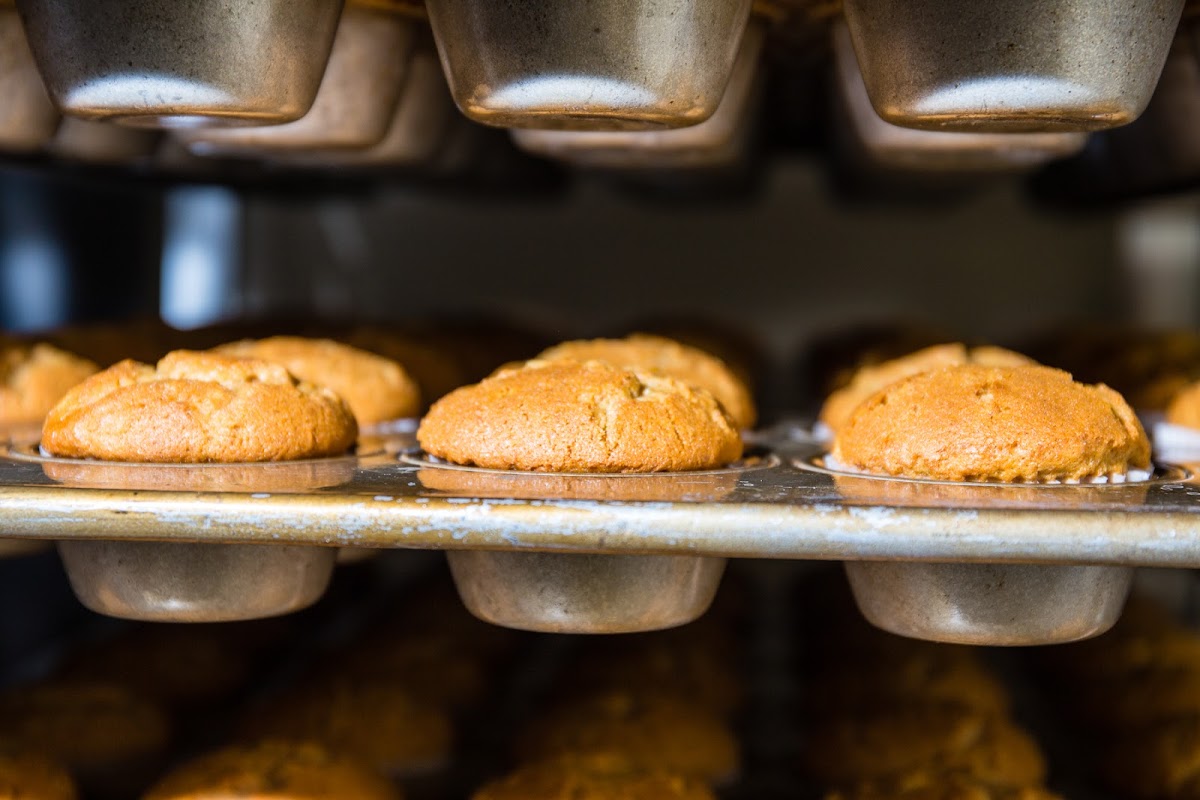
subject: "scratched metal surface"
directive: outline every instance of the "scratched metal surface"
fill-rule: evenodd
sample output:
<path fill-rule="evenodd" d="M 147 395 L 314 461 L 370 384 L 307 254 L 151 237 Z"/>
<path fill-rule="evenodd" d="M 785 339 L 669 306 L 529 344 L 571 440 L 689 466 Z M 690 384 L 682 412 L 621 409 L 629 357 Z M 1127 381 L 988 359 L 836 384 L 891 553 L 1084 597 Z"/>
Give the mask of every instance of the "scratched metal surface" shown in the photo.
<path fill-rule="evenodd" d="M 29 445 L 0 449 L 0 537 L 305 543 L 396 548 L 534 550 L 615 553 L 682 553 L 765 558 L 1127 564 L 1200 567 L 1200 484 L 1189 465 L 1164 469 L 1149 483 L 1103 486 L 985 486 L 891 480 L 824 473 L 802 467 L 819 456 L 822 447 L 789 427 L 757 436 L 764 452 L 737 469 L 678 475 L 622 476 L 563 476 L 448 468 L 412 456 L 406 436 L 387 438 L 374 452 L 346 459 L 278 465 L 155 467 L 38 460 Z"/>

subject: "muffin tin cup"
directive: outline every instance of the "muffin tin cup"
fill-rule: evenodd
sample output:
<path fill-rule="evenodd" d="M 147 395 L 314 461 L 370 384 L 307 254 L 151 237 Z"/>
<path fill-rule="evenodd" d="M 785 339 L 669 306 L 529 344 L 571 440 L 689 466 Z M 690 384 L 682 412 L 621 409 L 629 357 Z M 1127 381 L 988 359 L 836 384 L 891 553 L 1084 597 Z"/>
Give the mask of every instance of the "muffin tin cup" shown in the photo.
<path fill-rule="evenodd" d="M 203 155 L 238 155 L 315 150 L 361 150 L 378 144 L 385 136 L 400 94 L 411 48 L 416 35 L 415 23 L 397 15 L 365 8 L 351 2 L 342 13 L 328 65 L 312 108 L 299 120 L 281 125 L 257 126 L 181 132 L 180 136 L 195 153 Z"/>
<path fill-rule="evenodd" d="M 18 13 L 11 3 L 0 0 L 0 96 L 4 100 L 0 105 L 0 150 L 8 152 L 30 152 L 38 149 L 53 135 L 59 120 L 59 115 L 48 95 L 33 60 Z"/>
<path fill-rule="evenodd" d="M 73 591 L 86 607 L 101 614 L 134 620 L 185 622 L 213 622 L 243 620 L 281 615 L 308 607 L 321 598 L 331 578 L 337 551 L 333 548 L 280 545 L 232 545 L 161 542 L 91 541 L 59 541 L 58 546 Z"/>
<path fill-rule="evenodd" d="M 428 0 L 428 12 L 452 93 L 461 111 L 475 121 L 495 126 L 583 130 L 630 130 L 685 127 L 703 122 L 715 112 L 730 76 L 751 6 L 750 0 L 597 0 L 583 4 L 536 0 L 513 4 L 482 0 Z"/>
<path fill-rule="evenodd" d="M 658 168 L 715 168 L 735 163 L 744 156 L 750 144 L 757 108 L 757 100 L 761 99 L 760 61 L 765 34 L 762 24 L 755 22 L 747 27 L 729 83 L 715 113 L 707 121 L 686 128 L 663 131 L 625 132 L 563 131 L 527 129 L 512 130 L 512 138 L 517 145 L 530 154 L 571 162 L 579 166 L 619 169 Z"/>
<path fill-rule="evenodd" d="M 1074 641 L 1096 636 L 1111 628 L 1121 614 L 1135 572 L 1132 567 L 1055 565 L 886 562 L 847 562 L 845 566 L 858 607 L 872 625 L 902 636 L 948 643 L 1009 646 L 1040 645 Z"/>
<path fill-rule="evenodd" d="M 994 172 L 1030 169 L 1046 162 L 1078 153 L 1086 144 L 1088 134 L 1079 132 L 1005 133 L 971 133 L 917 130 L 892 124 L 881 118 L 872 107 L 845 23 L 834 26 L 833 36 L 837 97 L 842 120 L 855 146 L 854 150 L 871 166 L 882 169 L 908 171 Z"/>
<path fill-rule="evenodd" d="M 1113 0 L 1101 4 L 1086 0 L 998 0 L 988 3 L 964 3 L 953 0 L 845 0 L 844 10 L 872 104 L 880 116 L 893 124 L 933 130 L 991 131 L 1084 131 L 1116 127 L 1135 120 L 1147 104 L 1163 67 L 1185 0 Z"/>
<path fill-rule="evenodd" d="M 115 119 L 125 123 L 153 127 L 183 127 L 204 124 L 275 124 L 299 119 L 311 106 L 325 69 L 342 5 L 341 0 L 257 0 L 253 2 L 130 0 L 103 2 L 75 2 L 71 0 L 20 0 L 17 5 L 25 24 L 30 47 L 53 101 L 64 113 L 94 119 Z"/>
<path fill-rule="evenodd" d="M 657 630 L 682 625 L 700 617 L 710 607 L 725 567 L 725 559 L 712 557 L 641 555 L 610 555 L 473 551 L 453 551 L 446 553 L 454 580 L 464 604 L 475 616 L 493 624 L 525 630 L 560 633 L 610 634 Z"/>

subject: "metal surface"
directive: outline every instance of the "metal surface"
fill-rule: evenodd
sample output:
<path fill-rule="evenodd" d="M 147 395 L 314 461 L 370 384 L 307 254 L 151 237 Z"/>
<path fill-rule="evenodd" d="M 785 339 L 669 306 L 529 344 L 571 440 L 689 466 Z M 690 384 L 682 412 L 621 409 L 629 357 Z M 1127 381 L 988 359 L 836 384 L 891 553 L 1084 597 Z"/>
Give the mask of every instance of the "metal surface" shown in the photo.
<path fill-rule="evenodd" d="M 739 162 L 749 148 L 757 110 L 757 100 L 761 98 L 760 61 L 765 34 L 762 23 L 752 22 L 746 29 L 731 78 L 717 109 L 711 118 L 697 125 L 674 130 L 631 132 L 562 131 L 527 129 L 513 129 L 513 141 L 527 152 L 584 166 L 626 169 L 633 168 L 692 168 L 719 167 Z"/>
<path fill-rule="evenodd" d="M 845 0 L 845 14 L 870 96 L 877 113 L 889 122 L 917 128 L 955 130 L 1038 131 L 1096 130 L 1125 124 L 1137 118 L 1149 100 L 1159 76 L 1184 5 L 1184 0 L 1000 0 L 964 3 L 957 0 Z"/>
<path fill-rule="evenodd" d="M 871 623 L 887 631 L 908 637 L 962 644 L 1014 646 L 1054 644 L 1092 637 L 1107 631 L 1119 618 L 1129 591 L 1134 570 L 1128 567 L 878 562 L 848 562 L 845 567 L 858 607 Z"/>
<path fill-rule="evenodd" d="M 608 634 L 657 630 L 685 624 L 700 617 L 712 602 L 725 567 L 726 559 L 685 556 L 614 555 L 456 551 L 448 553 L 449 564 L 461 598 L 472 614 L 491 623 L 524 630 L 560 633 Z"/>
<path fill-rule="evenodd" d="M 859 152 L 874 166 L 886 169 L 930 171 L 988 172 L 1030 169 L 1051 160 L 1072 155 L 1080 151 L 1087 142 L 1087 133 L 973 133 L 918 130 L 891 124 L 880 117 L 871 104 L 845 23 L 839 23 L 833 27 L 834 58 L 838 100 Z"/>
<path fill-rule="evenodd" d="M 126 164 L 150 159 L 155 155 L 160 136 L 156 131 L 136 129 L 109 122 L 94 121 L 67 117 L 62 120 L 57 132 L 47 147 L 48 153 L 61 158 L 89 163 L 106 164 Z"/>
<path fill-rule="evenodd" d="M 460 109 L 473 120 L 496 126 L 586 130 L 614 130 L 688 126 L 704 121 L 714 113 L 730 76 L 740 39 L 749 15 L 751 0 L 595 0 L 585 3 L 564 3 L 557 0 L 530 0 L 520 3 L 498 3 L 493 0 L 428 0 L 427 7 L 452 92 Z"/>
<path fill-rule="evenodd" d="M 341 0 L 259 0 L 233 3 L 220 0 L 21 0 L 16 4 L 26 25 L 30 46 L 53 100 L 66 113 L 87 118 L 116 119 L 129 124 L 176 128 L 198 124 L 280 123 L 297 119 L 310 108 L 325 68 L 341 8 Z"/>
<path fill-rule="evenodd" d="M 203 544 L 167 542 L 63 541 L 58 546 L 72 588 L 82 603 L 91 610 L 111 616 L 138 620 L 184 622 L 213 622 L 254 619 L 284 614 L 310 606 L 322 596 L 332 574 L 337 553 L 333 548 L 300 546 Z"/>
<path fill-rule="evenodd" d="M 14 7 L 0 1 L 0 97 L 4 98 L 0 106 L 0 148 L 12 152 L 28 152 L 40 148 L 53 134 L 58 122 L 58 112 L 50 100 L 33 60 L 20 19 Z"/>
<path fill-rule="evenodd" d="M 416 23 L 403 17 L 350 4 L 343 11 L 327 68 L 312 108 L 299 120 L 281 125 L 192 130 L 178 133 L 195 153 L 206 155 L 245 155 L 302 150 L 360 150 L 378 144 L 385 136 L 400 94 L 416 32 Z"/>

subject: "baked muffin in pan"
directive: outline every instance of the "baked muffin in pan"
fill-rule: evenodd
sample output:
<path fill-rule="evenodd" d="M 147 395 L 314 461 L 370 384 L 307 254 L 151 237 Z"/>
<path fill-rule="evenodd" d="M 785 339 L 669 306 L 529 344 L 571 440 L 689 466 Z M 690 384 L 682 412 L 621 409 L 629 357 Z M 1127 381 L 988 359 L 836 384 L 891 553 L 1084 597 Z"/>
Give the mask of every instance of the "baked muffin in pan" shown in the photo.
<path fill-rule="evenodd" d="M 486 784 L 472 795 L 472 800 L 715 800 L 715 795 L 704 781 L 645 766 L 618 754 L 595 753 L 582 755 L 565 755 L 524 765 L 507 775 Z"/>

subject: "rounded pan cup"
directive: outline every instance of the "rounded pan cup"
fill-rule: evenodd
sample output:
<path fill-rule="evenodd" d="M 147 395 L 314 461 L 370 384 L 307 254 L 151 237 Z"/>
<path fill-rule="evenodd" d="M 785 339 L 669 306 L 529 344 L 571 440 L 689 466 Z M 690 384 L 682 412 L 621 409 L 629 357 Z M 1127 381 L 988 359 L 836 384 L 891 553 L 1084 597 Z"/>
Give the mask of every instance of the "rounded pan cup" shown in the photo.
<path fill-rule="evenodd" d="M 9 152 L 30 152 L 39 149 L 54 134 L 60 115 L 50 99 L 39 75 L 26 39 L 24 29 L 18 14 L 11 2 L 0 0 L 0 95 L 5 99 L 0 105 L 0 149 Z"/>
<path fill-rule="evenodd" d="M 1137 118 L 1145 108 L 1156 85 L 1184 6 L 1184 0 L 1113 0 L 1101 4 L 1085 0 L 997 0 L 985 3 L 950 0 L 845 0 L 844 11 L 874 110 L 889 123 L 922 129 L 973 131 L 1090 131 L 1125 125 Z"/>
<path fill-rule="evenodd" d="M 364 7 L 351 0 L 342 14 L 327 67 L 311 109 L 301 119 L 281 125 L 252 126 L 184 131 L 178 135 L 199 155 L 247 155 L 314 150 L 359 150 L 372 147 L 384 139 L 400 94 L 417 24 L 401 16 Z"/>
<path fill-rule="evenodd" d="M 837 96 L 841 113 L 858 152 L 874 167 L 892 170 L 991 172 L 1031 169 L 1046 162 L 1078 153 L 1086 144 L 1088 134 L 1081 132 L 982 133 L 919 130 L 895 125 L 882 119 L 872 106 L 845 24 L 840 22 L 834 27 L 833 36 Z"/>
<path fill-rule="evenodd" d="M 341 0 L 259 0 L 231 3 L 224 0 L 100 0 L 92 3 L 69 0 L 19 0 L 17 5 L 25 24 L 30 47 L 54 103 L 66 114 L 95 119 L 114 119 L 124 123 L 152 127 L 184 127 L 219 124 L 275 124 L 299 119 L 313 103 L 329 54 L 342 5 Z"/>
<path fill-rule="evenodd" d="M 518 129 L 512 131 L 513 140 L 522 149 L 532 154 L 571 162 L 581 166 L 621 169 L 642 168 L 695 168 L 718 167 L 737 162 L 749 144 L 761 88 L 760 61 L 765 32 L 761 24 L 752 22 L 746 29 L 730 81 L 715 113 L 706 121 L 690 127 L 661 131 L 573 131 Z"/>
<path fill-rule="evenodd" d="M 592 0 L 586 3 L 565 3 L 558 0 L 530 0 L 520 3 L 498 3 L 493 0 L 429 0 L 426 5 L 452 93 L 461 111 L 473 120 L 494 126 L 586 130 L 629 130 L 684 127 L 705 121 L 714 113 L 728 82 L 750 11 L 751 0 Z"/>
<path fill-rule="evenodd" d="M 1054 644 L 1085 639 L 1105 632 L 1119 619 L 1135 572 L 1132 567 L 1108 566 L 882 562 L 847 562 L 845 566 L 858 607 L 872 625 L 902 636 L 948 643 L 1011 646 Z"/>

